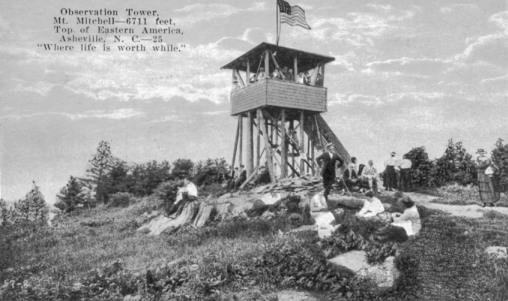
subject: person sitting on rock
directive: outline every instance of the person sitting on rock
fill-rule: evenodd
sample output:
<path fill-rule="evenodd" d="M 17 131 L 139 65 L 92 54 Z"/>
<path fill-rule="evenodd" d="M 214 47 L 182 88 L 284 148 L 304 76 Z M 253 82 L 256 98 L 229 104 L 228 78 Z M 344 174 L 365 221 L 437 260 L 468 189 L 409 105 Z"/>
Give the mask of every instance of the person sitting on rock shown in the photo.
<path fill-rule="evenodd" d="M 395 195 L 399 198 L 399 202 L 402 202 L 403 206 L 406 208 L 403 213 L 392 213 L 393 223 L 378 230 L 370 239 L 378 243 L 383 243 L 388 241 L 403 242 L 407 240 L 409 236 L 417 235 L 421 228 L 421 222 L 418 210 L 414 202 L 410 197 L 402 195 L 402 192 Z"/>
<path fill-rule="evenodd" d="M 183 186 L 178 189 L 176 200 L 166 214 L 169 216 L 173 215 L 174 213 L 181 212 L 181 210 L 186 204 L 197 200 L 198 194 L 196 186 L 191 182 L 189 176 L 185 176 L 183 180 Z"/>
<path fill-rule="evenodd" d="M 373 165 L 373 161 L 369 160 L 368 162 L 368 166 L 363 169 L 362 170 L 361 176 L 362 178 L 362 182 L 367 182 L 368 188 L 373 191 L 377 191 L 378 174 L 376 169 Z"/>
<path fill-rule="evenodd" d="M 384 212 L 384 207 L 380 200 L 374 196 L 374 192 L 370 190 L 365 193 L 365 194 L 368 198 L 367 200 L 366 198 L 363 208 L 355 215 L 359 217 L 369 218 L 374 217 L 378 214 Z"/>
<path fill-rule="evenodd" d="M 259 172 L 254 182 L 255 187 L 256 186 L 262 184 L 266 184 L 271 183 L 271 180 L 270 175 L 268 170 L 265 166 L 261 166 L 259 170 Z"/>
<path fill-rule="evenodd" d="M 244 165 L 241 165 L 240 168 L 239 175 L 237 179 L 235 181 L 234 189 L 237 190 L 245 181 L 247 177 L 247 172 Z"/>
<path fill-rule="evenodd" d="M 359 180 L 355 170 L 355 164 L 351 162 L 348 166 L 348 168 L 344 171 L 343 176 L 343 181 L 349 191 L 352 191 L 353 187 L 358 185 L 359 184 Z M 344 192 L 344 188 L 342 192 L 343 194 Z"/>

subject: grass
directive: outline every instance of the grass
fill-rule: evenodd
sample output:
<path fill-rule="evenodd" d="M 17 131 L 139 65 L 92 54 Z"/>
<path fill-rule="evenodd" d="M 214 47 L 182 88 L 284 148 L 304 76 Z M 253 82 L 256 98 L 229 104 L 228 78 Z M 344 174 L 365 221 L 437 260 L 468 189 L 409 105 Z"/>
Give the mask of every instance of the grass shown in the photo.
<path fill-rule="evenodd" d="M 298 253 L 300 249 L 309 249 L 315 241 L 315 236 L 304 233 L 300 236 L 278 236 L 279 230 L 286 231 L 290 226 L 284 218 L 269 220 L 240 220 L 199 229 L 187 229 L 174 235 L 148 236 L 136 231 L 144 214 L 162 206 L 161 202 L 152 198 L 146 198 L 126 208 L 106 208 L 101 206 L 58 218 L 54 221 L 55 227 L 33 227 L 3 228 L 0 234 L 0 283 L 9 280 L 20 284 L 22 288 L 16 290 L 17 295 L 1 296 L 13 300 L 27 300 L 31 289 L 49 292 L 63 300 L 71 300 L 74 282 L 89 283 L 95 286 L 115 285 L 125 287 L 120 290 L 124 294 L 137 287 L 140 294 L 152 291 L 151 296 L 172 296 L 176 293 L 189 294 L 190 290 L 211 293 L 225 300 L 235 294 L 242 296 L 242 291 L 254 289 L 273 292 L 282 288 L 278 273 L 268 267 L 256 266 L 257 260 L 268 254 L 276 255 L 278 248 L 291 251 L 291 258 L 309 258 Z M 417 261 L 416 275 L 408 274 L 401 279 L 398 289 L 384 296 L 388 300 L 405 300 L 413 296 L 426 300 L 508 300 L 508 260 L 493 260 L 486 257 L 484 250 L 489 246 L 508 246 L 508 217 L 496 212 L 487 212 L 480 220 L 448 216 L 437 211 L 419 207 L 422 223 L 422 231 L 416 237 L 400 245 L 399 258 L 406 258 L 408 262 Z M 116 276 L 106 276 L 92 270 L 104 271 L 106 266 L 117 260 L 123 263 L 123 271 Z M 86 300 L 122 300 L 122 294 L 111 295 L 95 293 Z M 319 295 L 323 299 L 337 300 L 337 295 L 331 292 Z M 187 291 L 179 291 L 177 287 L 183 278 L 188 282 Z M 158 283 L 164 280 L 165 286 L 174 285 L 174 291 L 164 291 Z M 156 281 L 152 284 L 148 280 L 148 270 L 152 271 Z M 290 269 L 293 265 L 289 260 L 283 267 Z M 317 264 L 324 258 L 318 258 L 317 262 L 309 261 L 308 265 Z M 395 204 L 394 200 L 387 198 L 381 201 Z M 25 289 L 23 282 L 32 286 Z M 290 257 L 280 256 L 280 260 Z"/>
<path fill-rule="evenodd" d="M 462 185 L 455 184 L 437 188 L 432 188 L 420 189 L 418 192 L 439 197 L 438 199 L 432 201 L 430 202 L 438 203 L 454 205 L 475 205 L 473 204 L 481 205 L 482 203 L 479 196 L 478 187 L 460 186 Z M 496 206 L 504 207 L 508 207 L 508 198 L 505 193 L 501 193 L 501 197 L 498 203 L 496 203 Z"/>

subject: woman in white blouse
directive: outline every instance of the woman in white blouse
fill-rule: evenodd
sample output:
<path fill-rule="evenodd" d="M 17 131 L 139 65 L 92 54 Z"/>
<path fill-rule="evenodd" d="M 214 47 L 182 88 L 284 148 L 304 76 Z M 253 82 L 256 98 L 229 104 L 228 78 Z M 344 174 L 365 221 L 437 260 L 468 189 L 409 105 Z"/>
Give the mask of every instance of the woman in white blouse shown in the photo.
<path fill-rule="evenodd" d="M 369 190 L 364 194 L 369 198 L 367 199 L 366 199 L 363 207 L 356 215 L 360 217 L 369 218 L 374 217 L 385 210 L 383 205 L 379 199 L 375 197 L 373 191 Z"/>

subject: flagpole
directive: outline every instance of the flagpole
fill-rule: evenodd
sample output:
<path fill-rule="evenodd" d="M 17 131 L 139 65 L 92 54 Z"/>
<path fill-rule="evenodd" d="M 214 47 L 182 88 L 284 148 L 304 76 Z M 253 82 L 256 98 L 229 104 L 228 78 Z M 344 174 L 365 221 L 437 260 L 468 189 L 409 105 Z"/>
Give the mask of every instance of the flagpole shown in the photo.
<path fill-rule="evenodd" d="M 274 1 L 276 2 L 276 44 L 278 47 L 279 39 L 279 15 L 278 0 Z"/>

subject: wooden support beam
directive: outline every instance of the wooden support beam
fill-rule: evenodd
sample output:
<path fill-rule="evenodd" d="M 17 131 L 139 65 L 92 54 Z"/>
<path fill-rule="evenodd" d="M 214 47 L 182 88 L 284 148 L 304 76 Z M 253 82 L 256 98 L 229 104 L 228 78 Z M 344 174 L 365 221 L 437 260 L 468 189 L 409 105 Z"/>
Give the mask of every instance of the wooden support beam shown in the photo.
<path fill-rule="evenodd" d="M 245 180 L 239 188 L 239 190 L 243 190 L 243 189 L 254 177 L 256 175 L 259 168 L 259 166 L 256 166 L 252 172 L 253 173 L 250 173 L 246 180 Z"/>
<path fill-rule="evenodd" d="M 321 66 L 322 72 L 322 74 L 321 72 L 323 86 L 324 86 L 325 74 L 325 64 L 322 64 Z"/>
<path fill-rule="evenodd" d="M 245 87 L 245 84 L 238 70 L 236 69 L 234 69 L 235 72 L 238 80 L 242 87 Z"/>
<path fill-rule="evenodd" d="M 257 115 L 257 124 L 256 128 L 257 132 L 256 153 L 256 165 L 259 166 L 260 166 L 260 158 L 261 160 L 260 151 L 260 145 L 261 139 L 260 141 L 261 127 L 261 117 L 258 110 Z"/>
<path fill-rule="evenodd" d="M 247 120 L 247 139 L 246 166 L 246 170 L 248 175 L 252 174 L 253 166 L 253 118 L 252 111 L 250 111 L 246 114 L 248 115 Z"/>
<path fill-rule="evenodd" d="M 246 85 L 249 86 L 250 84 L 250 63 L 248 58 L 246 62 L 247 63 L 246 76 Z"/>
<path fill-rule="evenodd" d="M 318 136 L 317 137 L 320 144 L 320 146 L 323 152 L 327 151 L 323 148 L 325 148 L 324 142 L 323 144 L 322 136 L 320 132 L 320 129 L 318 123 L 317 118 L 318 117 L 314 116 L 314 119 L 316 127 L 316 131 Z"/>
<path fill-rule="evenodd" d="M 294 57 L 294 80 L 295 84 L 297 82 L 298 70 L 298 61 L 297 57 Z"/>
<path fill-rule="evenodd" d="M 237 150 L 239 137 L 240 131 L 240 129 L 241 117 L 239 116 L 237 124 L 236 137 L 235 135 L 234 149 L 232 161 L 232 163 L 231 165 L 234 171 L 234 169 L 235 162 Z"/>
<path fill-rule="evenodd" d="M 294 153 L 295 153 L 294 136 L 294 121 L 291 119 L 289 122 L 289 141 L 292 142 L 287 145 L 291 147 L 291 155 L 292 159 L 291 161 L 293 166 L 295 166 L 295 158 Z"/>
<path fill-rule="evenodd" d="M 260 120 L 259 124 L 264 124 L 265 126 L 263 129 L 264 133 L 263 137 L 264 137 L 265 148 L 266 154 L 266 158 L 272 185 L 273 183 L 274 185 L 276 181 L 273 166 L 273 157 L 271 147 L 268 142 L 268 131 L 263 115 L 262 110 L 258 108 L 257 112 L 258 116 L 260 116 L 261 120 Z"/>
<path fill-rule="evenodd" d="M 287 156 L 286 137 L 286 128 L 285 130 L 286 115 L 285 108 L 282 108 L 281 123 L 281 174 L 281 178 L 285 178 L 287 175 Z"/>
<path fill-rule="evenodd" d="M 269 50 L 266 50 L 265 53 L 265 78 L 269 78 Z"/>
<path fill-rule="evenodd" d="M 284 80 L 285 80 L 285 76 L 282 73 L 282 71 L 275 58 L 271 50 L 270 52 L 269 50 L 270 56 L 272 59 L 276 68 L 278 68 L 281 75 Z"/>
<path fill-rule="evenodd" d="M 302 174 L 305 172 L 304 167 L 304 157 L 306 156 L 304 140 L 304 126 L 303 128 L 304 120 L 304 111 L 302 110 L 300 110 L 300 120 L 299 124 L 300 130 L 300 156 L 301 160 L 300 165 L 300 174 Z"/>
<path fill-rule="evenodd" d="M 240 125 L 240 130 L 239 153 L 239 166 L 243 165 L 242 156 L 243 158 L 243 116 L 241 115 L 239 115 Z"/>

